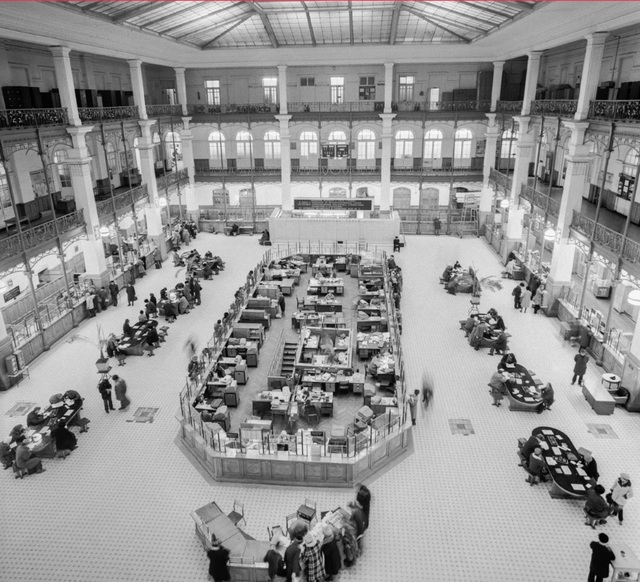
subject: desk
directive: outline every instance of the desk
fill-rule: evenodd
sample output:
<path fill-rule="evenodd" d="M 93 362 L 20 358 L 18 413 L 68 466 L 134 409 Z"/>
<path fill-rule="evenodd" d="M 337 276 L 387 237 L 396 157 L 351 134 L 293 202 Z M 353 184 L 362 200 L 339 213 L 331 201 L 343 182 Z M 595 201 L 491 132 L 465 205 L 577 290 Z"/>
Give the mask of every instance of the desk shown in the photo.
<path fill-rule="evenodd" d="M 313 312 L 294 312 L 291 319 L 292 326 L 294 329 L 298 329 L 304 325 L 318 326 L 330 328 L 342 328 L 346 327 L 345 317 L 341 314 L 337 315 L 322 314 Z"/>
<path fill-rule="evenodd" d="M 263 325 L 252 323 L 235 323 L 232 328 L 231 337 L 236 338 L 244 338 L 257 343 L 259 348 L 263 345 L 265 334 Z"/>
<path fill-rule="evenodd" d="M 541 445 L 543 458 L 553 482 L 552 488 L 549 494 L 553 498 L 585 498 L 587 489 L 591 487 L 593 482 L 582 468 L 582 464 L 579 462 L 580 456 L 573 444 L 566 434 L 559 430 L 551 427 L 542 426 L 534 429 L 531 435 L 542 434 L 545 440 Z"/>
<path fill-rule="evenodd" d="M 247 366 L 252 367 L 257 367 L 258 361 L 259 346 L 257 342 L 251 341 L 243 341 L 242 338 L 229 338 L 224 348 L 223 352 L 224 356 L 233 358 L 237 355 L 242 356 L 246 361 Z"/>
<path fill-rule="evenodd" d="M 257 397 L 252 402 L 252 411 L 253 415 L 261 417 L 266 413 L 270 412 L 272 416 L 277 415 L 286 416 L 289 408 L 291 398 L 291 394 L 280 391 L 265 391 L 258 393 Z"/>
<path fill-rule="evenodd" d="M 319 273 L 325 275 L 329 273 L 333 270 L 334 265 L 333 263 L 329 263 L 323 260 L 324 261 L 317 260 L 312 266 L 312 276 L 316 277 L 315 276 Z"/>
<path fill-rule="evenodd" d="M 640 561 L 628 545 L 620 543 L 615 544 L 611 543 L 610 547 L 615 555 L 615 559 L 612 563 L 613 572 L 611 578 L 612 582 L 619 581 L 635 581 L 640 580 Z"/>
<path fill-rule="evenodd" d="M 321 391 L 309 391 L 308 396 L 306 399 L 303 390 L 298 390 L 295 396 L 295 400 L 299 405 L 303 405 L 305 407 L 310 404 L 314 405 L 318 410 L 321 415 L 329 416 L 333 416 L 333 393 Z M 301 406 L 301 413 L 303 408 L 302 406 Z"/>
<path fill-rule="evenodd" d="M 304 307 L 309 308 L 319 313 L 331 312 L 336 313 L 341 313 L 343 309 L 342 304 L 337 300 L 328 300 L 312 296 L 305 296 L 304 301 Z"/>
<path fill-rule="evenodd" d="M 360 358 L 366 360 L 372 356 L 379 353 L 386 343 L 387 347 L 390 343 L 390 334 L 387 332 L 373 332 L 368 334 L 362 333 L 358 333 L 357 338 L 357 353 Z"/>
<path fill-rule="evenodd" d="M 539 406 L 542 400 L 536 386 L 534 379 L 526 368 L 518 363 L 506 369 L 512 378 L 505 382 L 507 389 L 506 395 L 509 402 L 509 410 L 524 411 L 537 412 Z"/>
<path fill-rule="evenodd" d="M 375 327 L 378 331 L 387 331 L 388 325 L 386 317 L 374 316 L 369 316 L 365 318 L 359 314 L 363 312 L 358 312 L 357 317 L 356 327 L 358 332 L 371 330 Z"/>
<path fill-rule="evenodd" d="M 120 340 L 116 348 L 121 352 L 128 355 L 135 355 L 142 356 L 144 352 L 144 347 L 148 331 L 149 322 L 138 322 L 131 327 L 135 330 L 132 335 L 123 335 Z"/>
<path fill-rule="evenodd" d="M 271 277 L 272 282 L 276 282 L 281 281 L 285 279 L 291 279 L 296 283 L 294 284 L 299 284 L 301 273 L 300 269 L 278 268 L 274 269 L 269 270 Z"/>
<path fill-rule="evenodd" d="M 341 278 L 328 278 L 320 280 L 321 279 L 311 278 L 308 284 L 308 294 L 325 294 L 332 292 L 336 295 L 344 295 L 344 280 Z"/>
<path fill-rule="evenodd" d="M 611 393 L 602 386 L 597 384 L 589 386 L 585 383 L 583 383 L 582 390 L 583 395 L 594 411 L 599 415 L 608 415 L 613 414 L 616 404 L 616 402 Z"/>

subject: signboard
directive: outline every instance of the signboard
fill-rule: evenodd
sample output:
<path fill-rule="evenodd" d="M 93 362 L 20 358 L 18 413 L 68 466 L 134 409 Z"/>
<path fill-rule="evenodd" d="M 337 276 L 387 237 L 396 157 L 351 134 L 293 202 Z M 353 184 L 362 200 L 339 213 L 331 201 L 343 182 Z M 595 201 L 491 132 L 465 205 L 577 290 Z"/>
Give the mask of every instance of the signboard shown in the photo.
<path fill-rule="evenodd" d="M 227 437 L 232 440 L 235 439 L 236 441 L 239 437 L 239 433 L 237 432 L 227 432 Z"/>
<path fill-rule="evenodd" d="M 345 143 L 339 144 L 322 144 L 321 149 L 321 157 L 326 158 L 345 158 L 349 157 L 349 144 Z"/>
<path fill-rule="evenodd" d="M 337 144 L 336 147 L 336 157 L 339 158 L 345 158 L 349 156 L 349 145 L 347 144 Z"/>
<path fill-rule="evenodd" d="M 15 298 L 16 297 L 20 294 L 20 288 L 19 286 L 15 286 L 10 290 L 6 293 L 3 296 L 4 301 L 7 302 Z"/>
<path fill-rule="evenodd" d="M 321 153 L 323 158 L 335 158 L 336 156 L 336 148 L 335 144 L 322 144 Z"/>
<path fill-rule="evenodd" d="M 373 209 L 373 198 L 361 198 L 339 199 L 334 198 L 330 199 L 324 198 L 307 198 L 303 199 L 294 199 L 294 210 L 347 210 L 370 211 Z"/>
<path fill-rule="evenodd" d="M 213 189 L 213 203 L 214 207 L 224 207 L 229 205 L 229 191 L 225 189 Z"/>

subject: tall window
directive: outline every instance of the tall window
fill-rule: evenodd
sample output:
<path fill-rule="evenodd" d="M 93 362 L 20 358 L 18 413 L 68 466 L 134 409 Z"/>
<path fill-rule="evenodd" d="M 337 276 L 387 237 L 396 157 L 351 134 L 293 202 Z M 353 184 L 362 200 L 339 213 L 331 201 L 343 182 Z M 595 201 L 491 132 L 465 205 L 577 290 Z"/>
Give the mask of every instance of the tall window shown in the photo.
<path fill-rule="evenodd" d="M 639 160 L 638 152 L 634 149 L 630 149 L 625 158 L 623 163 L 622 172 L 619 177 L 618 192 L 618 196 L 619 196 L 630 201 L 632 194 L 635 181 L 635 177 Z"/>
<path fill-rule="evenodd" d="M 360 76 L 359 97 L 360 100 L 375 100 L 375 76 Z"/>
<path fill-rule="evenodd" d="M 357 159 L 362 160 L 375 160 L 376 137 L 373 131 L 368 129 L 364 129 L 358 133 L 357 140 Z"/>
<path fill-rule="evenodd" d="M 206 99 L 208 105 L 220 105 L 220 80 L 205 80 Z"/>
<path fill-rule="evenodd" d="M 440 88 L 430 88 L 429 91 L 429 109 L 436 110 L 440 108 Z"/>
<path fill-rule="evenodd" d="M 336 104 L 340 104 L 344 102 L 344 77 L 330 77 L 331 93 L 331 103 Z"/>
<path fill-rule="evenodd" d="M 399 93 L 398 97 L 399 101 L 413 101 L 414 97 L 415 76 L 399 76 Z"/>
<path fill-rule="evenodd" d="M 511 157 L 515 157 L 516 153 L 516 142 L 518 138 L 518 134 L 517 130 L 511 131 L 511 129 L 507 129 L 502 133 L 501 142 L 501 147 L 500 158 L 504 159 L 509 158 L 509 153 L 511 150 Z"/>
<path fill-rule="evenodd" d="M 275 104 L 277 101 L 277 93 L 278 77 L 266 77 L 262 80 L 264 99 L 265 103 L 270 104 Z"/>
<path fill-rule="evenodd" d="M 182 160 L 181 143 L 181 139 L 180 135 L 176 132 L 167 132 L 165 139 L 165 159 L 169 160 L 172 165 L 176 166 L 178 161 Z"/>
<path fill-rule="evenodd" d="M 395 159 L 410 158 L 413 156 L 413 145 L 414 135 L 412 131 L 408 130 L 401 130 L 396 133 L 395 140 Z"/>
<path fill-rule="evenodd" d="M 281 155 L 281 148 L 280 133 L 274 130 L 270 130 L 264 134 L 264 139 L 265 159 L 273 160 L 276 159 L 280 159 Z"/>
<path fill-rule="evenodd" d="M 313 131 L 305 131 L 300 134 L 300 157 L 305 159 L 317 157 L 318 155 L 318 142 L 317 133 Z"/>
<path fill-rule="evenodd" d="M 107 165 L 110 172 L 114 174 L 117 173 L 117 154 L 115 148 L 112 143 L 107 143 L 106 150 Z"/>
<path fill-rule="evenodd" d="M 210 162 L 222 163 L 226 156 L 225 136 L 219 131 L 212 131 L 208 137 L 209 149 L 209 156 Z"/>
<path fill-rule="evenodd" d="M 163 160 L 162 151 L 162 146 L 159 134 L 156 131 L 153 135 L 153 147 L 154 161 L 157 162 Z"/>
<path fill-rule="evenodd" d="M 340 130 L 335 130 L 330 133 L 328 137 L 328 141 L 332 143 L 345 143 L 347 140 L 346 134 L 344 131 Z"/>
<path fill-rule="evenodd" d="M 3 167 L 0 165 L 0 211 L 4 218 L 4 209 L 12 206 L 8 187 L 7 178 Z"/>
<path fill-rule="evenodd" d="M 425 132 L 424 145 L 424 160 L 430 160 L 442 158 L 442 147 L 443 135 L 441 131 L 437 129 L 432 129 Z"/>
<path fill-rule="evenodd" d="M 57 150 L 54 154 L 54 162 L 56 166 L 60 182 L 61 188 L 68 188 L 72 187 L 70 171 L 69 166 L 67 162 L 68 156 L 66 150 Z"/>
<path fill-rule="evenodd" d="M 239 131 L 236 136 L 236 150 L 238 159 L 250 159 L 252 156 L 252 137 L 250 133 L 246 131 Z"/>
<path fill-rule="evenodd" d="M 457 130 L 455 136 L 454 159 L 471 159 L 471 147 L 473 136 L 472 132 L 468 129 L 462 128 Z"/>

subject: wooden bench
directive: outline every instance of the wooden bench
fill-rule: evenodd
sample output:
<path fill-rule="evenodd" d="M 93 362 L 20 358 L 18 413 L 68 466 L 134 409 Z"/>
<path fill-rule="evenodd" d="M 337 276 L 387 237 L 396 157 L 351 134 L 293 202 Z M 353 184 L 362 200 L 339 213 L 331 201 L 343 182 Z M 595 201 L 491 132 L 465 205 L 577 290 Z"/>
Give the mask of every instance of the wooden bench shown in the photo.
<path fill-rule="evenodd" d="M 239 321 L 242 323 L 257 323 L 261 325 L 266 329 L 269 329 L 270 325 L 270 316 L 268 312 L 264 310 L 260 309 L 246 309 L 242 311 Z"/>
<path fill-rule="evenodd" d="M 269 313 L 274 318 L 277 312 L 277 307 L 272 304 L 272 300 L 266 297 L 256 297 L 254 298 L 249 298 L 247 301 L 247 308 L 252 310 L 256 309 L 263 310 Z"/>
<path fill-rule="evenodd" d="M 613 414 L 616 404 L 616 402 L 612 395 L 602 386 L 597 384 L 590 387 L 583 383 L 582 393 L 594 411 L 599 415 L 608 415 Z"/>

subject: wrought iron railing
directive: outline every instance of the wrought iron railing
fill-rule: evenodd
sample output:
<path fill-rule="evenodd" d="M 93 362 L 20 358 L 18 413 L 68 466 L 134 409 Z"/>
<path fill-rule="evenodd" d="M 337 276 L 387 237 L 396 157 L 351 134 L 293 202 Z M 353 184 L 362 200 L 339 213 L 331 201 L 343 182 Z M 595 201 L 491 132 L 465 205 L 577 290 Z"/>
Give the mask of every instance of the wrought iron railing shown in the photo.
<path fill-rule="evenodd" d="M 182 105 L 161 104 L 157 105 L 147 105 L 146 108 L 147 115 L 150 117 L 177 116 L 182 116 Z"/>
<path fill-rule="evenodd" d="M 173 185 L 188 179 L 189 177 L 187 167 L 177 171 L 170 172 L 163 176 L 158 177 L 156 180 L 158 190 L 164 190 L 169 187 Z"/>
<path fill-rule="evenodd" d="M 24 251 L 28 250 L 48 241 L 55 241 L 56 233 L 56 222 L 57 224 L 57 231 L 62 235 L 74 229 L 85 225 L 84 215 L 82 210 L 77 210 L 73 212 L 52 220 L 24 230 L 22 232 L 0 240 L 0 259 L 18 256 Z"/>
<path fill-rule="evenodd" d="M 88 107 L 78 108 L 78 113 L 82 123 L 108 122 L 113 121 L 119 121 L 139 118 L 138 106 L 120 106 L 118 107 Z"/>
<path fill-rule="evenodd" d="M 489 182 L 490 181 L 496 186 L 502 188 L 505 192 L 511 189 L 512 180 L 506 175 L 500 172 L 494 168 L 490 168 Z"/>
<path fill-rule="evenodd" d="M 210 105 L 193 105 L 187 105 L 188 114 L 193 115 L 207 115 L 230 114 L 266 114 L 279 112 L 279 105 L 275 104 L 238 104 Z"/>
<path fill-rule="evenodd" d="M 384 110 L 384 102 L 368 101 L 363 101 L 336 103 L 324 102 L 293 102 L 287 104 L 288 114 L 302 113 L 325 112 L 377 112 L 382 113 Z"/>
<path fill-rule="evenodd" d="M 523 101 L 497 101 L 497 111 L 499 112 L 520 114 L 522 110 L 523 105 Z"/>
<path fill-rule="evenodd" d="M 520 190 L 520 197 L 530 202 L 535 206 L 552 216 L 556 217 L 559 215 L 560 203 L 544 193 L 534 189 L 534 188 L 523 183 Z"/>
<path fill-rule="evenodd" d="M 114 195 L 113 200 L 110 198 L 96 202 L 96 207 L 99 218 L 101 218 L 112 215 L 114 211 L 114 204 L 116 212 L 124 208 L 131 207 L 138 201 L 148 197 L 148 189 L 146 184 L 144 184 L 129 191 L 129 190 Z"/>
<path fill-rule="evenodd" d="M 273 168 L 269 167 L 249 168 L 204 168 L 200 167 L 196 170 L 196 174 L 203 175 L 243 175 L 243 176 L 252 174 L 257 175 L 278 175 L 282 172 L 280 167 Z"/>
<path fill-rule="evenodd" d="M 392 103 L 392 110 L 399 112 L 422 111 L 436 112 L 438 111 L 451 112 L 449 111 L 468 112 L 476 111 L 487 112 L 490 110 L 490 101 L 486 100 L 472 100 L 470 101 L 425 101 L 421 102 L 415 101 L 402 101 Z"/>
<path fill-rule="evenodd" d="M 619 120 L 640 121 L 640 100 L 626 100 L 624 101 L 590 101 L 589 118 L 596 119 Z"/>
<path fill-rule="evenodd" d="M 574 210 L 571 224 L 571 228 L 598 243 L 608 248 L 616 254 L 619 254 L 623 246 L 624 238 L 621 234 L 603 226 L 600 224 L 596 224 L 594 220 L 590 219 L 578 212 Z M 634 249 L 631 244 L 628 249 Z"/>
<path fill-rule="evenodd" d="M 66 108 L 40 108 L 38 109 L 22 109 L 0 110 L 0 129 L 16 129 L 32 127 L 38 127 L 62 125 L 68 125 L 68 116 Z"/>
<path fill-rule="evenodd" d="M 578 100 L 539 100 L 531 102 L 531 114 L 567 117 L 573 117 L 577 110 Z"/>

